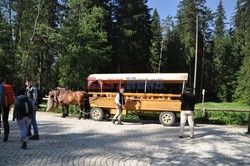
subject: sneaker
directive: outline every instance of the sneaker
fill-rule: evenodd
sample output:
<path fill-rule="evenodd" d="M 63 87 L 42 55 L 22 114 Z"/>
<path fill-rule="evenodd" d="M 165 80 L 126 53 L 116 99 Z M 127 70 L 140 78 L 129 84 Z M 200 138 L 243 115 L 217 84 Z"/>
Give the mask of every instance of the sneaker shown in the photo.
<path fill-rule="evenodd" d="M 115 124 L 115 119 L 112 119 L 112 123 Z"/>
<path fill-rule="evenodd" d="M 26 150 L 27 148 L 27 143 L 25 142 L 24 141 L 21 147 L 21 149 L 22 149 Z"/>
<path fill-rule="evenodd" d="M 124 124 L 120 121 L 119 123 L 118 121 L 118 125 L 122 125 Z"/>
<path fill-rule="evenodd" d="M 39 136 L 34 135 L 28 138 L 31 140 L 39 140 Z"/>
<path fill-rule="evenodd" d="M 183 136 L 179 136 L 179 138 L 183 138 Z"/>

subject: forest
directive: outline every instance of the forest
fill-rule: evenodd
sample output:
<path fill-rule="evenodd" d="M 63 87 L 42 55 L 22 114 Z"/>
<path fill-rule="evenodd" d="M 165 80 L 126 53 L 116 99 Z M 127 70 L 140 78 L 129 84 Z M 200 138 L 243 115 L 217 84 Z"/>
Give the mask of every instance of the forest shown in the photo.
<path fill-rule="evenodd" d="M 181 0 L 178 6 L 176 17 L 168 17 L 161 21 L 157 9 L 152 9 L 147 6 L 147 0 L 0 0 L 0 77 L 3 77 L 17 89 L 24 86 L 25 78 L 30 77 L 43 94 L 47 94 L 48 90 L 58 86 L 67 87 L 73 90 L 85 90 L 87 76 L 93 73 L 171 73 L 189 73 L 189 85 L 193 84 L 195 48 L 196 40 L 196 19 L 198 15 L 198 50 L 197 81 L 196 93 L 200 99 L 201 90 L 206 88 L 206 101 L 239 102 L 249 101 L 250 86 L 250 0 L 237 0 L 235 7 L 235 13 L 230 22 L 226 22 L 225 11 L 221 0 L 214 13 L 206 4 L 206 0 Z"/>

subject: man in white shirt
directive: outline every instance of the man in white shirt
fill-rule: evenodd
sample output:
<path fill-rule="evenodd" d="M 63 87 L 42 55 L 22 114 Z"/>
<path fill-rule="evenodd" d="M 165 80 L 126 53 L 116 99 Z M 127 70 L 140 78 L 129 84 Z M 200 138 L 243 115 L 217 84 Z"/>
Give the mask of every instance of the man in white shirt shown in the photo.
<path fill-rule="evenodd" d="M 122 125 L 123 123 L 121 122 L 122 110 L 122 109 L 125 104 L 124 93 L 125 89 L 122 87 L 120 87 L 119 91 L 120 92 L 116 94 L 115 101 L 116 106 L 117 110 L 117 112 L 113 119 L 112 118 L 112 123 L 115 124 L 115 121 L 118 121 L 118 124 Z"/>

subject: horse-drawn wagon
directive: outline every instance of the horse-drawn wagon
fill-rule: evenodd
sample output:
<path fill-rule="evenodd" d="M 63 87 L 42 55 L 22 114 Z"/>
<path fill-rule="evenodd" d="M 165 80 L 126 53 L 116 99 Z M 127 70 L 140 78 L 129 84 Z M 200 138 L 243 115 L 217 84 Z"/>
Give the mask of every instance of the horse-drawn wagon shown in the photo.
<path fill-rule="evenodd" d="M 176 117 L 176 113 L 180 112 L 181 106 L 180 96 L 184 88 L 188 78 L 188 73 L 155 73 L 135 74 L 131 73 L 129 74 L 91 74 L 88 78 L 89 100 L 91 108 L 90 114 L 93 120 L 101 120 L 107 115 L 116 113 L 115 101 L 115 96 L 120 86 L 123 86 L 125 89 L 124 97 L 125 96 L 126 105 L 123 110 L 123 114 L 133 113 L 146 115 L 145 113 L 155 114 L 159 114 L 159 119 L 162 124 L 168 126 L 173 125 Z"/>

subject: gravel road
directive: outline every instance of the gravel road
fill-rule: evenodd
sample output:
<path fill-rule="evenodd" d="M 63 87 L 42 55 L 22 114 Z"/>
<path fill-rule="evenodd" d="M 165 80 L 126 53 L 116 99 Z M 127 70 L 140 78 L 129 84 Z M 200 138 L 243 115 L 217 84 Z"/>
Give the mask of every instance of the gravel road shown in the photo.
<path fill-rule="evenodd" d="M 73 117 L 65 118 L 60 117 L 61 114 L 38 112 L 37 115 L 40 133 L 40 141 L 28 141 L 28 149 L 24 150 L 20 149 L 20 133 L 16 122 L 10 121 L 11 132 L 8 143 L 2 142 L 3 136 L 3 130 L 0 136 L 1 140 L 0 145 L 0 166 L 17 165 L 23 166 L 24 165 L 47 165 L 64 166 L 83 165 L 89 166 L 96 165 L 109 165 L 120 166 L 129 165 L 133 166 L 146 165 L 250 165 L 250 135 L 245 135 L 246 127 L 239 127 L 219 125 L 211 125 L 197 124 L 195 128 L 195 139 L 188 138 L 188 127 L 185 128 L 185 138 L 181 139 L 178 136 L 179 127 L 177 122 L 175 126 L 169 127 L 165 127 L 161 124 L 142 121 L 135 121 L 125 122 L 123 126 L 118 125 L 114 125 L 109 121 L 98 122 L 90 120 L 79 120 Z"/>

